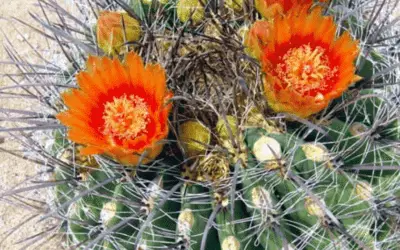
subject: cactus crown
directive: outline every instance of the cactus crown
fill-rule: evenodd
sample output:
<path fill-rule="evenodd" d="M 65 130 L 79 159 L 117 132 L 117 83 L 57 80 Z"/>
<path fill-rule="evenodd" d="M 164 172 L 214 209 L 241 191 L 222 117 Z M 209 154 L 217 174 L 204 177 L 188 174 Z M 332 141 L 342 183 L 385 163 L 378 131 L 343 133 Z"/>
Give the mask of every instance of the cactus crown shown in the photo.
<path fill-rule="evenodd" d="M 25 91 L 17 97 L 37 97 L 41 112 L 14 111 L 35 116 L 22 118 L 30 126 L 3 129 L 17 138 L 30 155 L 20 155 L 45 167 L 51 178 L 32 188 L 51 187 L 51 196 L 45 207 L 46 215 L 59 221 L 54 233 L 63 231 L 67 247 L 81 249 L 375 249 L 396 249 L 400 236 L 399 105 L 399 55 L 394 24 L 384 13 L 394 8 L 384 1 L 290 1 L 299 12 L 287 10 L 278 4 L 265 8 L 266 1 L 211 1 L 180 0 L 174 1 L 107 0 L 73 1 L 80 13 L 70 13 L 53 1 L 42 0 L 40 4 L 46 16 L 35 18 L 48 30 L 41 34 L 53 45 L 57 45 L 63 59 L 50 62 L 38 54 L 45 66 L 26 63 L 11 44 L 6 45 L 11 59 L 29 83 L 15 86 Z M 314 27 L 321 33 L 321 40 L 289 48 L 302 34 L 294 35 L 291 44 L 274 28 L 274 24 L 285 32 L 299 28 L 305 34 Z M 344 79 L 332 93 L 325 88 L 331 79 Z M 58 13 L 58 23 L 47 20 L 48 13 Z M 21 193 L 26 189 L 16 189 L 2 195 L 11 196 Z M 325 29 L 336 41 L 323 41 Z M 267 57 L 276 52 L 283 55 L 272 59 Z M 348 73 L 341 63 L 350 61 Z M 34 130 L 32 134 L 13 132 Z M 312 24 L 313 18 L 325 24 Z M 302 19 L 307 24 L 291 22 Z M 340 52 L 330 50 L 329 44 Z"/>

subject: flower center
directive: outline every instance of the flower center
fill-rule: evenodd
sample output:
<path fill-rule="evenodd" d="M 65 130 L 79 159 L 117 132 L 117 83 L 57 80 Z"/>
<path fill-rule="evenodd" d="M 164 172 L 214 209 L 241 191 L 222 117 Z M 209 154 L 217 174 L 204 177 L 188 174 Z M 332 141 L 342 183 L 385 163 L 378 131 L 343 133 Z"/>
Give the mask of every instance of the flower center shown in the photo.
<path fill-rule="evenodd" d="M 300 93 L 303 94 L 308 91 L 316 89 L 324 89 L 327 85 L 327 81 L 333 77 L 337 72 L 337 68 L 332 69 L 329 65 L 329 60 L 322 47 L 318 46 L 313 49 L 310 45 L 302 45 L 304 46 L 290 49 L 282 58 L 283 62 L 277 65 L 276 71 L 280 79 L 289 87 L 294 89 Z"/>
<path fill-rule="evenodd" d="M 103 114 L 103 118 L 105 123 L 103 133 L 105 135 L 110 135 L 119 139 L 131 139 L 137 137 L 140 133 L 147 132 L 146 129 L 147 125 L 149 122 L 149 112 L 148 107 L 144 99 L 134 95 L 128 96 L 124 95 L 116 99 L 115 96 L 113 100 L 105 104 L 105 109 Z"/>

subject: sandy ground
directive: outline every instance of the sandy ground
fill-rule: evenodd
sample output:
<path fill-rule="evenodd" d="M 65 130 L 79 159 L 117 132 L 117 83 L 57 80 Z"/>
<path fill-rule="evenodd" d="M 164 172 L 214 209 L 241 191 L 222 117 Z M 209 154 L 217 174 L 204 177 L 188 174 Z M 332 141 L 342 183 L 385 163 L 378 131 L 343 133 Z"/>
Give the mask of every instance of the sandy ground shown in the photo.
<path fill-rule="evenodd" d="M 60 243 L 59 239 L 45 240 L 35 243 L 31 241 L 27 241 L 23 243 L 17 244 L 19 240 L 32 236 L 48 229 L 52 225 L 47 221 L 39 222 L 40 217 L 37 217 L 22 226 L 7 238 L 6 236 L 10 230 L 18 225 L 27 221 L 31 217 L 38 213 L 33 210 L 15 205 L 15 199 L 0 199 L 0 250 L 29 249 L 62 249 Z M 19 52 L 22 56 L 30 58 L 32 53 L 22 38 L 13 28 L 11 24 L 3 19 L 12 16 L 26 20 L 31 20 L 28 14 L 31 11 L 38 12 L 38 8 L 32 5 L 38 1 L 35 0 L 14 0 L 10 1 L 0 1 L 0 29 L 5 35 L 0 34 L 0 40 L 4 45 L 7 37 L 13 45 L 17 47 Z M 33 164 L 5 153 L 0 153 L 0 193 L 10 189 L 21 183 L 20 187 L 32 185 L 27 179 L 36 174 L 37 170 Z M 18 25 L 18 28 L 24 37 L 36 48 L 43 46 L 43 39 L 29 28 Z M 15 99 L 0 99 L 0 108 L 28 109 L 32 106 L 24 100 L 23 102 Z M 43 191 L 34 191 L 23 195 L 34 198 L 43 199 L 45 194 Z M 14 67 L 0 64 L 0 74 L 16 72 Z M 0 146 L 9 149 L 15 149 L 18 145 L 7 138 L 5 143 Z M 0 61 L 4 61 L 8 60 L 5 49 L 1 46 L 0 51 Z M 10 79 L 0 76 L 0 86 L 10 85 Z M 0 122 L 1 127 L 7 124 Z M 1 133 L 0 136 L 8 136 Z"/>

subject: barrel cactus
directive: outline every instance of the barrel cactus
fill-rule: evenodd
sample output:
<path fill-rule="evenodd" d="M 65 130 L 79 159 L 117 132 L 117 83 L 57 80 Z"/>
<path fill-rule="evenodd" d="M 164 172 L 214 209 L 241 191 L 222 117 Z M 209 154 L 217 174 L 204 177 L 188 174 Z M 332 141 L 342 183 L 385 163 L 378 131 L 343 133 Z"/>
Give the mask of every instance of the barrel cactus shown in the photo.
<path fill-rule="evenodd" d="M 48 31 L 44 37 L 61 48 L 55 54 L 65 57 L 54 63 L 42 57 L 44 65 L 26 63 L 10 52 L 10 58 L 31 83 L 15 85 L 25 92 L 21 97 L 37 97 L 43 109 L 38 116 L 23 118 L 32 126 L 5 129 L 13 136 L 12 130 L 23 131 L 17 137 L 29 154 L 21 156 L 43 166 L 48 174 L 44 184 L 32 188 L 50 187 L 44 217 L 57 219 L 57 233 L 63 235 L 65 247 L 75 249 L 203 249 L 211 250 L 281 249 L 398 249 L 400 238 L 400 167 L 399 72 L 399 50 L 395 23 L 388 14 L 397 6 L 388 2 L 361 0 L 303 1 L 209 1 L 201 0 L 155 1 L 91 0 L 86 3 L 75 1 L 80 13 L 70 13 L 53 1 L 40 1 L 44 11 L 57 13 L 60 17 L 57 24 L 40 17 L 36 18 Z M 22 194 L 27 189 L 15 189 L 2 195 Z"/>

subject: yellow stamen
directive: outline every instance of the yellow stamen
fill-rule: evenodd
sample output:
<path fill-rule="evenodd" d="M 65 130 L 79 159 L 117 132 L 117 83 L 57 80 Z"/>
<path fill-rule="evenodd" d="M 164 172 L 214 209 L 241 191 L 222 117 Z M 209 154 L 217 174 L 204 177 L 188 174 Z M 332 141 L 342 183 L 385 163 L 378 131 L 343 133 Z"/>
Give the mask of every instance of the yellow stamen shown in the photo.
<path fill-rule="evenodd" d="M 105 126 L 103 132 L 104 135 L 109 135 L 116 138 L 121 139 L 131 139 L 137 137 L 141 133 L 147 133 L 146 127 L 149 122 L 149 112 L 148 107 L 144 99 L 134 95 L 128 96 L 124 95 L 118 98 L 114 97 L 114 100 L 105 104 L 105 109 L 103 115 Z"/>
<path fill-rule="evenodd" d="M 278 77 L 284 81 L 288 86 L 303 94 L 308 91 L 315 89 L 324 89 L 327 85 L 327 81 L 337 73 L 338 69 L 329 67 L 329 61 L 324 49 L 322 47 L 318 46 L 313 49 L 310 45 L 304 45 L 300 47 L 291 49 L 282 57 L 283 63 L 278 64 L 276 70 Z"/>

